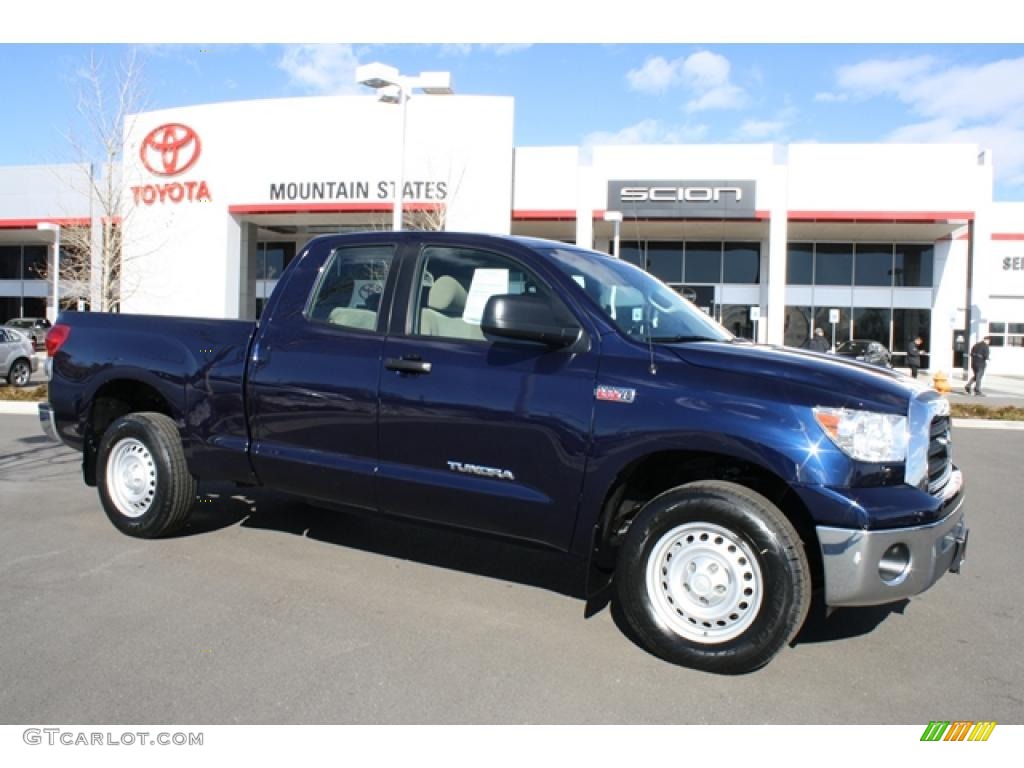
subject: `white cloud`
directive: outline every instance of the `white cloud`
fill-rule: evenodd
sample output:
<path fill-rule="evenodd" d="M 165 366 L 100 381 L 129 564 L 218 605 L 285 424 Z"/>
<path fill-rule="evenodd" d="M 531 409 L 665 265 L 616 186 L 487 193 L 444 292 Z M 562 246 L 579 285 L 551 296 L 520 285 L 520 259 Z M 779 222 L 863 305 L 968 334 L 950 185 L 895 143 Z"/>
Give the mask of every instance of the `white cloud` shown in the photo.
<path fill-rule="evenodd" d="M 688 56 L 669 60 L 659 56 L 648 58 L 640 68 L 631 70 L 626 75 L 631 90 L 647 93 L 658 94 L 679 86 L 693 96 L 686 104 L 687 111 L 694 112 L 716 109 L 739 109 L 747 103 L 746 91 L 730 81 L 731 64 L 727 58 L 709 51 L 700 51 Z"/>
<path fill-rule="evenodd" d="M 904 84 L 913 81 L 933 68 L 937 61 L 928 55 L 919 57 L 889 60 L 877 59 L 866 60 L 857 64 L 840 67 L 837 74 L 838 85 L 842 90 L 851 91 L 866 96 L 870 96 L 897 90 Z"/>
<path fill-rule="evenodd" d="M 667 126 L 659 119 L 645 119 L 614 132 L 598 131 L 585 135 L 582 144 L 587 148 L 600 145 L 656 144 L 667 143 L 689 143 L 701 141 L 708 135 L 708 125 L 695 125 Z"/>
<path fill-rule="evenodd" d="M 787 124 L 781 120 L 746 120 L 738 129 L 737 134 L 740 138 L 749 139 L 759 139 L 774 138 L 779 136 L 785 131 Z"/>
<path fill-rule="evenodd" d="M 739 109 L 746 105 L 747 100 L 745 92 L 741 88 L 731 85 L 722 85 L 709 90 L 698 97 L 688 102 L 686 106 L 687 111 L 692 112 L 719 109 Z"/>
<path fill-rule="evenodd" d="M 627 74 L 627 79 L 632 90 L 650 93 L 661 93 L 677 83 L 678 79 L 677 70 L 677 63 L 680 59 L 670 62 L 663 57 L 657 56 L 648 59 L 640 69 L 630 70 Z"/>
<path fill-rule="evenodd" d="M 1024 184 L 1024 58 L 1006 59 L 980 64 L 945 67 L 934 57 L 921 56 L 912 58 L 889 60 L 874 59 L 840 68 L 837 73 L 837 83 L 842 95 L 862 99 L 888 95 L 907 105 L 909 112 L 923 119 L 894 129 L 885 139 L 894 142 L 974 143 L 993 151 L 994 170 L 1000 182 L 1015 185 Z"/>
<path fill-rule="evenodd" d="M 814 95 L 814 101 L 821 103 L 841 103 L 849 100 L 849 95 L 844 93 L 826 92 L 819 92 Z"/>
<path fill-rule="evenodd" d="M 441 56 L 467 56 L 477 50 L 492 53 L 497 56 L 504 56 L 513 54 L 530 48 L 532 44 L 507 43 L 503 44 L 481 44 L 452 43 L 440 45 L 440 52 Z"/>
<path fill-rule="evenodd" d="M 352 46 L 340 44 L 287 45 L 278 63 L 278 67 L 287 73 L 293 86 L 310 93 L 335 95 L 360 93 L 361 89 L 355 81 L 355 70 L 359 63 Z"/>

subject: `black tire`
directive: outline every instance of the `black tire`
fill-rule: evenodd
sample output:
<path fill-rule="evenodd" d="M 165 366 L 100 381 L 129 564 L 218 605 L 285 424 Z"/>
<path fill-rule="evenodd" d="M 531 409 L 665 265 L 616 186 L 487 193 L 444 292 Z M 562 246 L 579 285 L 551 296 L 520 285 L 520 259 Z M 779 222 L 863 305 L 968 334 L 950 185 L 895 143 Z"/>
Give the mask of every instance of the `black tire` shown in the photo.
<path fill-rule="evenodd" d="M 116 420 L 102 436 L 97 455 L 96 477 L 100 498 L 108 518 L 122 533 L 139 538 L 155 538 L 172 534 L 183 526 L 196 500 L 197 482 L 188 470 L 179 432 L 173 420 L 161 413 L 141 412 L 126 415 Z"/>
<path fill-rule="evenodd" d="M 683 666 L 723 674 L 744 674 L 764 666 L 797 634 L 807 615 L 811 598 L 810 570 L 802 541 L 789 520 L 766 498 L 744 487 L 721 481 L 702 481 L 674 488 L 650 500 L 633 520 L 620 549 L 614 577 L 618 606 L 642 647 L 664 659 Z"/>
<path fill-rule="evenodd" d="M 31 366 L 28 360 L 21 358 L 13 363 L 8 371 L 7 380 L 10 385 L 16 387 L 25 387 L 30 383 L 31 373 Z"/>

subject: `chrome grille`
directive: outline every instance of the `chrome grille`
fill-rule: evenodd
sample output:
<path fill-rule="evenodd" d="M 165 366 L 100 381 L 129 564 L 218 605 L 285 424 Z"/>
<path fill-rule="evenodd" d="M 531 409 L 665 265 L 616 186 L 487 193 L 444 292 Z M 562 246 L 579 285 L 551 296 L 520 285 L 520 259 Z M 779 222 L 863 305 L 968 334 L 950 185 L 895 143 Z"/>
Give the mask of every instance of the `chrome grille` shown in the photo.
<path fill-rule="evenodd" d="M 937 415 L 931 421 L 929 431 L 929 442 L 927 458 L 928 490 L 931 495 L 941 497 L 950 479 L 952 471 L 950 428 L 951 423 L 949 415 Z"/>

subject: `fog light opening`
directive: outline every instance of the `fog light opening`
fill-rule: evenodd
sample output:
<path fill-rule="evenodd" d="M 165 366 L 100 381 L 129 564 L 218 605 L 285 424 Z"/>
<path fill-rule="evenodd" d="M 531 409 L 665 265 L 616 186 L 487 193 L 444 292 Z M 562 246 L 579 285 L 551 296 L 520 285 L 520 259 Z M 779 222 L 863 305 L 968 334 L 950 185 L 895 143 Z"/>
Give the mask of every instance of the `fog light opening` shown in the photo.
<path fill-rule="evenodd" d="M 879 576 L 884 583 L 890 586 L 898 585 L 905 580 L 910 571 L 910 550 L 904 543 L 898 543 L 889 547 L 884 553 L 879 562 Z"/>

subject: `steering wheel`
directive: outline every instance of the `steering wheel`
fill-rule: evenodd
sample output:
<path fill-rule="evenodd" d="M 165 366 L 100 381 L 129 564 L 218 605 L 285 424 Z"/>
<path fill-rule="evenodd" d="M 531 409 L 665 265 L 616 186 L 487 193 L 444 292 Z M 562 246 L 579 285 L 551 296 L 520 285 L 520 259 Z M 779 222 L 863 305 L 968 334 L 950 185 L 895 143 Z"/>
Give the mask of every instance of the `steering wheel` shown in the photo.
<path fill-rule="evenodd" d="M 382 293 L 383 286 L 378 282 L 366 282 L 359 286 L 358 293 L 359 297 L 365 301 L 374 295 Z"/>

